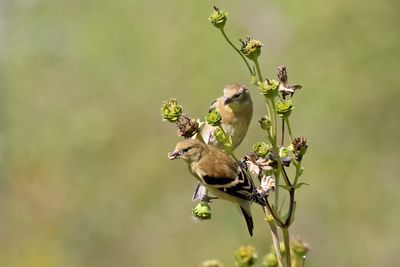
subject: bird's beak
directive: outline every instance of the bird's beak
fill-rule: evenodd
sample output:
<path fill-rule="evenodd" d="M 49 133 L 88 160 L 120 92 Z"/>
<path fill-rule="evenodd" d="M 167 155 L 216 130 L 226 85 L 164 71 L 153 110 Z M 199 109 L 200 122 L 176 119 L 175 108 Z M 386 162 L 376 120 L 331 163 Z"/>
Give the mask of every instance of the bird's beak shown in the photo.
<path fill-rule="evenodd" d="M 168 157 L 170 160 L 179 159 L 180 157 L 181 156 L 179 151 L 175 151 L 168 153 Z"/>
<path fill-rule="evenodd" d="M 232 103 L 232 98 L 228 97 L 224 97 L 224 105 L 228 105 L 228 104 Z"/>

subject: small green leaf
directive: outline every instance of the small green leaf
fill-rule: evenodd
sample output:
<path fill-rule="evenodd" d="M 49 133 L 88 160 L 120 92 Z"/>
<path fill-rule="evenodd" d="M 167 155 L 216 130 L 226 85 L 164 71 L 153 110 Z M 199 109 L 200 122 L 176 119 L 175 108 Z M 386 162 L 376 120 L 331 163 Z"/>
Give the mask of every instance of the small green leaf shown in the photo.
<path fill-rule="evenodd" d="M 295 189 L 299 189 L 301 186 L 305 185 L 309 185 L 309 184 L 302 182 L 300 183 L 298 183 L 295 185 L 294 186 Z"/>

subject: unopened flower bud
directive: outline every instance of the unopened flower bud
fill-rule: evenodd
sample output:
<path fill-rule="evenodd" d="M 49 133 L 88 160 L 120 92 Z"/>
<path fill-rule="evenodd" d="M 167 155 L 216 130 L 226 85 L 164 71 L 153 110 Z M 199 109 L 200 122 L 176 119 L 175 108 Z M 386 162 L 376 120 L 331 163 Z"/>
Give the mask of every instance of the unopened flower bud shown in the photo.
<path fill-rule="evenodd" d="M 292 240 L 291 245 L 293 253 L 299 258 L 301 258 L 307 254 L 309 250 L 309 244 L 303 241 L 299 238 L 295 238 L 297 239 Z"/>
<path fill-rule="evenodd" d="M 279 91 L 278 92 L 279 86 L 279 82 L 273 79 L 270 79 L 263 82 L 260 82 L 257 84 L 260 91 L 264 96 L 270 99 L 272 99 L 277 96 Z"/>
<path fill-rule="evenodd" d="M 272 124 L 272 123 L 270 119 L 267 118 L 269 117 L 264 116 L 266 117 L 262 117 L 259 121 L 260 125 L 261 128 L 265 130 L 269 130 Z"/>
<path fill-rule="evenodd" d="M 227 19 L 227 12 L 221 10 L 215 6 L 214 7 L 214 11 L 209 17 L 209 19 L 214 26 L 220 29 L 221 29 L 225 26 Z"/>
<path fill-rule="evenodd" d="M 181 115 L 177 123 L 178 129 L 178 135 L 186 138 L 190 138 L 198 132 L 199 128 L 199 124 L 196 120 L 191 118 L 186 114 L 181 114 Z"/>
<path fill-rule="evenodd" d="M 162 106 L 161 109 L 161 115 L 163 119 L 163 120 L 167 120 L 171 122 L 176 122 L 179 118 L 182 113 L 183 108 L 179 104 L 176 99 L 172 98 L 167 101 L 164 101 Z"/>
<path fill-rule="evenodd" d="M 290 115 L 291 112 L 294 108 L 291 100 L 278 100 L 275 104 L 277 114 L 281 117 L 286 118 Z"/>
<path fill-rule="evenodd" d="M 271 267 L 276 267 L 278 266 L 278 262 L 277 257 L 275 254 L 276 253 L 269 253 L 263 257 L 263 259 L 262 263 L 264 266 Z"/>
<path fill-rule="evenodd" d="M 195 218 L 201 220 L 206 220 L 211 219 L 211 209 L 207 201 L 202 201 L 198 203 L 198 205 L 193 209 L 192 210 L 192 214 L 194 217 Z"/>
<path fill-rule="evenodd" d="M 241 40 L 240 40 L 242 44 L 241 51 L 243 54 L 251 60 L 257 60 L 261 52 L 262 43 L 258 40 L 252 39 L 250 37 L 246 37 L 245 41 Z"/>
<path fill-rule="evenodd" d="M 209 125 L 214 126 L 219 126 L 221 123 L 222 118 L 219 112 L 215 110 L 211 110 L 205 118 L 206 121 Z"/>
<path fill-rule="evenodd" d="M 241 267 L 248 267 L 254 265 L 256 261 L 258 256 L 257 255 L 255 248 L 249 245 L 245 246 L 243 246 L 239 248 L 239 249 L 235 254 L 235 262 L 236 266 Z"/>
<path fill-rule="evenodd" d="M 264 142 L 259 142 L 253 145 L 253 151 L 258 155 L 256 156 L 262 157 L 266 157 L 268 153 L 271 146 Z"/>
<path fill-rule="evenodd" d="M 201 267 L 223 267 L 223 265 L 220 261 L 216 260 L 206 260 L 208 261 L 204 261 L 200 266 Z"/>

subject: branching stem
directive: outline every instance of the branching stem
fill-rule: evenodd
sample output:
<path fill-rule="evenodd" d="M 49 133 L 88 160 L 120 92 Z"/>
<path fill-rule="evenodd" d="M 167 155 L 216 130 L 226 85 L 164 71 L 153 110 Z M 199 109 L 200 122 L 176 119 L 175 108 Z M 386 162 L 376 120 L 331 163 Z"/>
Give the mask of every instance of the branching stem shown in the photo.
<path fill-rule="evenodd" d="M 240 51 L 230 40 L 226 34 L 223 28 L 220 28 L 221 32 L 225 39 L 230 45 L 241 57 L 245 63 L 251 75 L 254 76 L 255 74 L 252 70 L 248 62 L 244 56 Z"/>

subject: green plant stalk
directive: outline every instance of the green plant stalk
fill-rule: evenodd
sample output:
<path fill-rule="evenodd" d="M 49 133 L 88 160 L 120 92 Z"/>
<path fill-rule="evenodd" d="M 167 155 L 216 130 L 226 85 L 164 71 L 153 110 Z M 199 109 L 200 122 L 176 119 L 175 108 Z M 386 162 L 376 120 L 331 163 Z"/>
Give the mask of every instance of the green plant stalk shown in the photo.
<path fill-rule="evenodd" d="M 255 75 L 252 70 L 248 62 L 244 56 L 240 51 L 230 40 L 227 36 L 223 28 L 220 29 L 220 30 L 222 34 L 225 39 L 230 45 L 241 57 L 245 63 L 251 75 L 253 76 Z"/>
<path fill-rule="evenodd" d="M 222 132 L 224 134 L 225 138 L 229 138 L 229 137 L 226 133 L 221 125 L 218 126 L 219 128 Z M 231 157 L 236 161 L 234 162 L 238 162 L 239 161 L 237 157 L 235 156 L 233 152 L 231 152 L 229 153 Z"/>
<path fill-rule="evenodd" d="M 282 123 L 286 123 L 288 130 L 290 142 L 291 144 L 293 140 L 292 137 L 292 132 L 290 124 L 289 119 L 287 116 L 286 118 L 284 118 Z"/>
<path fill-rule="evenodd" d="M 291 261 L 290 241 L 289 236 L 289 232 L 287 228 L 282 228 L 282 230 L 284 241 L 285 249 L 286 261 L 287 267 L 291 267 L 292 266 Z"/>
<path fill-rule="evenodd" d="M 278 264 L 279 267 L 284 267 L 283 261 L 282 260 L 282 256 L 280 250 L 280 244 L 279 237 L 278 233 L 277 228 L 274 222 L 268 222 L 270 229 L 275 251 L 277 256 Z M 265 207 L 263 207 L 264 212 L 266 216 L 271 215 L 271 214 L 267 208 Z"/>

